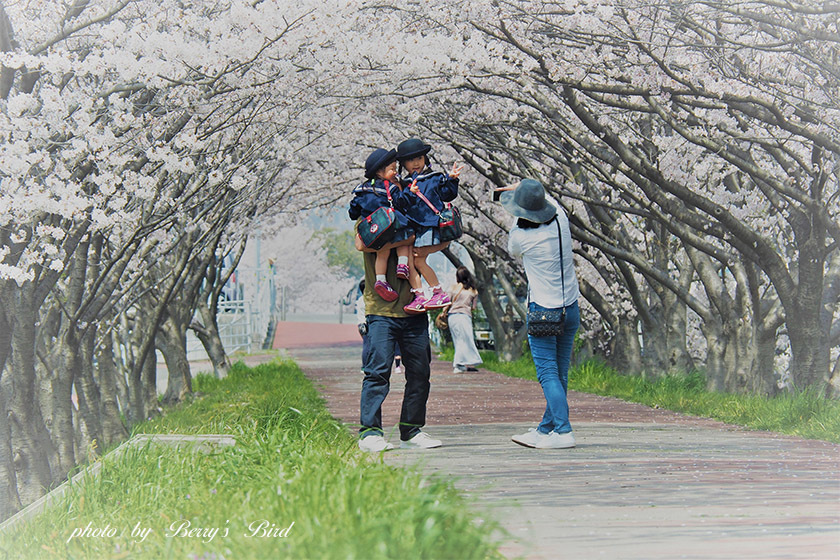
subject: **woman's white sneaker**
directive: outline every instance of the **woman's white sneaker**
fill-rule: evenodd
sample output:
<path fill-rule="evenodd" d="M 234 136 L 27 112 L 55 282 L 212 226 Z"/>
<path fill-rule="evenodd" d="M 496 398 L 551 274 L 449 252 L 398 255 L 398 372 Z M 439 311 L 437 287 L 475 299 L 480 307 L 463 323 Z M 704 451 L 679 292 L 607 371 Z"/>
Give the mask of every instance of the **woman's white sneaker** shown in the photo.
<path fill-rule="evenodd" d="M 420 432 L 406 441 L 401 441 L 400 447 L 407 449 L 426 449 L 440 447 L 443 443 L 439 440 L 434 439 L 424 432 Z"/>
<path fill-rule="evenodd" d="M 380 452 L 394 449 L 394 445 L 386 441 L 382 435 L 370 435 L 359 440 L 359 449 L 370 452 Z"/>
<path fill-rule="evenodd" d="M 576 446 L 574 435 L 570 432 L 561 434 L 553 431 L 546 435 L 541 435 L 535 446 L 537 449 L 553 449 L 572 448 Z"/>
<path fill-rule="evenodd" d="M 529 431 L 524 434 L 511 436 L 511 440 L 520 445 L 531 448 L 537 447 L 537 442 L 542 438 L 547 437 L 547 436 L 539 432 L 534 428 L 530 428 Z"/>

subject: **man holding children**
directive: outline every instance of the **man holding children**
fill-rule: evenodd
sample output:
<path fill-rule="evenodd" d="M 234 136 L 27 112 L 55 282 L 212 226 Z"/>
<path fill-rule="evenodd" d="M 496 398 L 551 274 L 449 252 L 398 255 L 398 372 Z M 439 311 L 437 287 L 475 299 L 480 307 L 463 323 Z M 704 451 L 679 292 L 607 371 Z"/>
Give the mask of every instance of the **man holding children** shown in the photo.
<path fill-rule="evenodd" d="M 372 152 L 365 162 L 365 182 L 354 189 L 349 214 L 353 220 L 364 218 L 383 205 L 394 208 L 399 229 L 389 243 L 377 250 L 363 248 L 357 238 L 357 248 L 364 251 L 365 279 L 366 288 L 364 292 L 369 348 L 363 364 L 364 375 L 360 406 L 360 448 L 374 453 L 395 447 L 385 439 L 382 427 L 381 406 L 389 391 L 395 343 L 400 345 L 406 380 L 399 427 L 402 448 L 438 448 L 442 443 L 421 430 L 425 423 L 426 405 L 429 394 L 431 351 L 426 310 L 446 308 L 451 303 L 432 269 L 425 261 L 427 255 L 446 247 L 449 242 L 442 242 L 437 231 L 437 211 L 457 196 L 459 169 L 455 165 L 449 175 L 431 170 L 427 155 L 432 148 L 418 139 L 410 139 L 401 143 L 396 150 L 377 149 Z M 402 182 L 396 172 L 396 162 L 403 166 Z M 430 294 L 424 293 L 421 277 L 430 285 Z"/>

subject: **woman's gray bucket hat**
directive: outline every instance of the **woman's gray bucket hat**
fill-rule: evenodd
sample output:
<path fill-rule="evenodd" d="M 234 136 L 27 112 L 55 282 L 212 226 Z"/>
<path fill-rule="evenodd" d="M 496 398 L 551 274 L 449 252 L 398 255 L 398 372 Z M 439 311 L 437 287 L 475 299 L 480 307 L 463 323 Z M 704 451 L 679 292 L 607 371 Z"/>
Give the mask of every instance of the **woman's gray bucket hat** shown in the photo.
<path fill-rule="evenodd" d="M 535 223 L 545 223 L 551 220 L 556 214 L 556 207 L 546 200 L 545 190 L 540 182 L 532 179 L 522 179 L 514 191 L 502 192 L 499 198 L 504 208 L 513 215 Z"/>

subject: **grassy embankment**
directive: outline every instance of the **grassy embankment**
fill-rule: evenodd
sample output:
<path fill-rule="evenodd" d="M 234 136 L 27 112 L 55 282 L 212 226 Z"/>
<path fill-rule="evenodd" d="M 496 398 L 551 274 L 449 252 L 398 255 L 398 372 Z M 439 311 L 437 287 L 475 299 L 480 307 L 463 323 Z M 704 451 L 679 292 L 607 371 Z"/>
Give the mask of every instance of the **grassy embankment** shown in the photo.
<path fill-rule="evenodd" d="M 840 401 L 826 399 L 811 390 L 769 398 L 761 396 L 732 394 L 706 391 L 704 376 L 700 373 L 654 377 L 639 375 L 622 375 L 596 359 L 575 366 L 570 372 L 569 383 L 571 390 L 615 397 L 628 401 L 714 419 L 756 430 L 764 430 L 840 443 Z M 493 351 L 482 351 L 483 368 L 515 377 L 536 380 L 536 371 L 529 353 L 514 362 L 500 362 Z M 453 350 L 448 347 L 439 357 L 443 360 L 452 360 Z"/>
<path fill-rule="evenodd" d="M 355 436 L 328 414 L 318 393 L 293 362 L 275 362 L 250 369 L 239 363 L 225 380 L 199 375 L 193 383 L 199 397 L 138 428 L 137 433 L 226 434 L 235 435 L 238 444 L 207 454 L 155 445 L 129 450 L 113 461 L 106 457 L 100 475 L 74 487 L 55 507 L 8 534 L 0 535 L 0 558 L 345 558 L 498 558 L 497 541 L 492 536 L 496 526 L 477 517 L 449 482 L 426 478 L 414 471 L 387 466 L 380 457 L 359 452 Z"/>

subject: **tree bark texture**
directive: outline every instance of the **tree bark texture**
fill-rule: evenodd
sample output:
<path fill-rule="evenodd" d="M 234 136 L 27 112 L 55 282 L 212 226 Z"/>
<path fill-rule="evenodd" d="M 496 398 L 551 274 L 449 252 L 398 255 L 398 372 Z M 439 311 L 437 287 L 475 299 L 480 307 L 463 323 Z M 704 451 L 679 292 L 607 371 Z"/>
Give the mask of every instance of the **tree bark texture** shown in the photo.
<path fill-rule="evenodd" d="M 126 438 L 128 433 L 120 417 L 120 402 L 117 392 L 117 370 L 113 353 L 113 345 L 108 335 L 98 346 L 95 373 L 100 393 L 100 415 L 102 426 L 102 447 L 107 448 Z"/>
<path fill-rule="evenodd" d="M 214 368 L 214 373 L 217 378 L 221 378 L 226 377 L 229 372 L 231 365 L 230 360 L 225 351 L 220 334 L 216 314 L 203 298 L 199 298 L 197 310 L 201 318 L 201 323 L 194 322 L 189 326 L 195 333 L 197 337 L 201 342 Z"/>
<path fill-rule="evenodd" d="M 53 468 L 57 466 L 57 457 L 43 418 L 36 394 L 35 349 L 36 337 L 35 332 L 36 312 L 31 284 L 26 284 L 17 291 L 13 316 L 12 349 L 10 376 L 11 391 L 6 403 L 14 451 L 18 493 L 22 503 L 28 503 L 41 496 L 53 483 Z"/>
<path fill-rule="evenodd" d="M 165 404 L 180 402 L 191 390 L 191 375 L 189 363 L 186 351 L 186 325 L 177 320 L 174 315 L 169 315 L 160 328 L 157 339 L 157 347 L 164 357 L 168 373 L 168 384 L 162 399 Z"/>
<path fill-rule="evenodd" d="M 17 488 L 17 480 L 14 462 L 14 455 L 11 438 L 11 434 L 5 400 L 2 373 L 2 368 L 0 368 L 0 520 L 5 519 L 21 509 L 21 504 Z"/>

